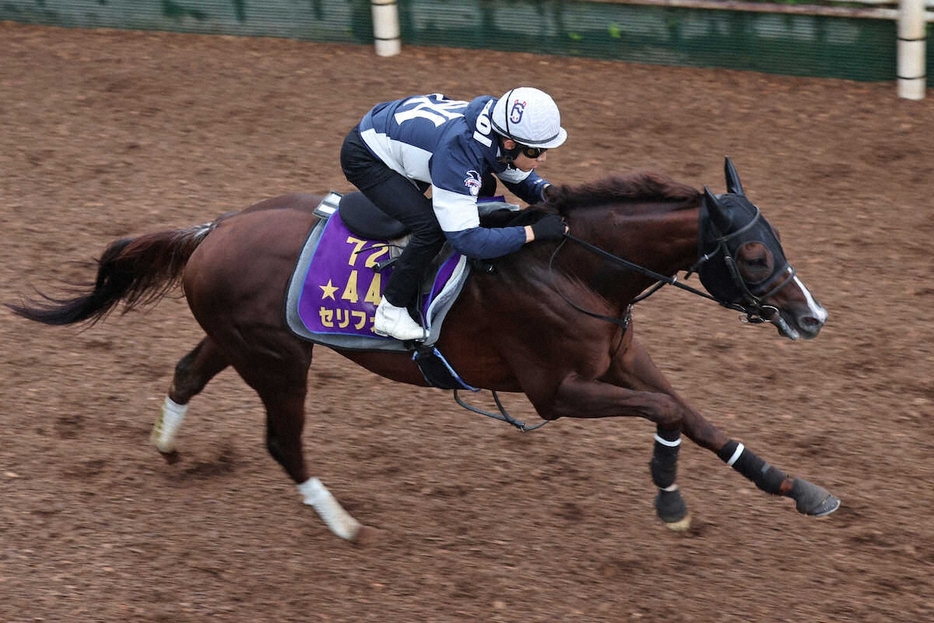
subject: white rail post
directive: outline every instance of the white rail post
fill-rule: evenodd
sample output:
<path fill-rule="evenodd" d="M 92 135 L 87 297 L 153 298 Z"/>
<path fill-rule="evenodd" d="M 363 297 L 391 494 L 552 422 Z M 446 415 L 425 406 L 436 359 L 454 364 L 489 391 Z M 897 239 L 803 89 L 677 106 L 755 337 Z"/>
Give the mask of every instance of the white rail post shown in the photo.
<path fill-rule="evenodd" d="M 374 30 L 375 48 L 377 56 L 391 56 L 401 53 L 401 40 L 397 0 L 371 0 L 372 14 Z"/>
<path fill-rule="evenodd" d="M 925 97 L 926 85 L 926 33 L 925 0 L 899 0 L 897 60 L 898 95 L 902 98 L 920 100 Z"/>

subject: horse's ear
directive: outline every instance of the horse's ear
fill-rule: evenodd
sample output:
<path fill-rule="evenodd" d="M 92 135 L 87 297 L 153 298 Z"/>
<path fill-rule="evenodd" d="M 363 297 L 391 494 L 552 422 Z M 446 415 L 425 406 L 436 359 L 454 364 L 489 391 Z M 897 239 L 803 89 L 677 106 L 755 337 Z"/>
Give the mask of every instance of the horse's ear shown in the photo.
<path fill-rule="evenodd" d="M 704 198 L 708 208 L 708 210 L 719 209 L 719 203 L 715 195 L 710 191 L 709 187 L 705 185 L 704 188 Z"/>
<path fill-rule="evenodd" d="M 725 157 L 725 173 L 727 192 L 732 194 L 743 195 L 744 197 L 744 193 L 739 176 L 734 166 L 729 157 Z"/>
<path fill-rule="evenodd" d="M 730 228 L 730 220 L 722 204 L 706 185 L 704 187 L 704 199 L 709 217 L 716 229 L 720 232 L 727 232 Z"/>

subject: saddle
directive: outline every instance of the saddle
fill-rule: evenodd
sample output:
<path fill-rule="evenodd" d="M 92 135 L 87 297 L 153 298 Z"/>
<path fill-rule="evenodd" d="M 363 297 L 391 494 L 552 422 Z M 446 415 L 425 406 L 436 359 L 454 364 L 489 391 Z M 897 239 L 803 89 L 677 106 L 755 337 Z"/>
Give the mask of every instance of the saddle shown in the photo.
<path fill-rule="evenodd" d="M 331 191 L 314 211 L 319 220 L 312 229 L 303 248 L 289 284 L 286 302 L 286 319 L 291 330 L 301 338 L 340 350 L 378 350 L 410 352 L 429 384 L 446 389 L 475 389 L 464 383 L 434 346 L 440 336 L 443 320 L 461 291 L 471 270 L 471 263 L 447 244 L 434 260 L 422 289 L 418 307 L 429 335 L 424 342 L 412 344 L 377 335 L 372 331 L 373 315 L 382 295 L 382 286 L 407 240 L 408 232 L 403 224 L 380 210 L 359 191 L 342 195 Z M 519 206 L 508 204 L 500 198 L 486 198 L 480 205 L 484 218 L 503 219 L 503 215 L 489 216 L 494 213 L 519 211 Z"/>
<path fill-rule="evenodd" d="M 363 193 L 356 191 L 337 197 L 340 216 L 347 227 L 357 235 L 365 238 L 383 240 L 394 240 L 401 239 L 409 233 L 404 224 L 384 212 L 369 200 Z M 322 205 L 333 205 L 333 197 L 337 194 L 332 192 L 323 200 Z M 331 203 L 327 204 L 330 197 Z"/>

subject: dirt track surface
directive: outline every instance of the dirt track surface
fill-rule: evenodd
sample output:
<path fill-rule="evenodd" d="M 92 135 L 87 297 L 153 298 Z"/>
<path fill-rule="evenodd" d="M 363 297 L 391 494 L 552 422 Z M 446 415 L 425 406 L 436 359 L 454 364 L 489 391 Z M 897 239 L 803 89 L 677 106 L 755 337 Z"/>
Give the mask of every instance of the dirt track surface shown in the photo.
<path fill-rule="evenodd" d="M 376 58 L 370 48 L 254 39 L 67 30 L 0 24 L 0 301 L 15 301 L 33 286 L 54 290 L 56 277 L 89 276 L 71 263 L 93 258 L 113 239 L 159 229 L 191 226 L 284 191 L 348 190 L 336 160 L 342 137 L 370 104 L 413 93 L 439 91 L 464 99 L 529 83 L 549 91 L 562 107 L 570 138 L 541 171 L 555 182 L 576 183 L 638 168 L 660 169 L 685 182 L 723 192 L 722 157 L 733 157 L 749 195 L 782 232 L 786 252 L 831 316 L 819 339 L 806 343 L 783 342 L 771 328 L 741 326 L 735 314 L 681 292 L 662 292 L 635 308 L 637 334 L 681 393 L 716 423 L 774 464 L 826 487 L 844 500 L 842 510 L 822 521 L 798 515 L 789 500 L 765 496 L 708 452 L 686 442 L 678 476 L 694 517 L 693 531 L 681 537 L 665 529 L 654 516 L 648 464 L 654 427 L 641 419 L 561 420 L 528 435 L 458 408 L 446 392 L 393 385 L 320 348 L 312 369 L 305 439 L 313 470 L 357 518 L 384 531 L 370 547 L 351 546 L 330 534 L 264 449 L 260 400 L 229 370 L 195 399 L 179 440 L 182 462 L 168 466 L 147 441 L 176 363 L 202 336 L 183 300 L 167 299 L 146 313 L 115 317 L 86 331 L 29 324 L 5 311 L 0 331 L 0 621 L 334 621 L 917 622 L 934 619 L 934 336 L 931 238 L 934 234 L 934 100 L 898 101 L 894 86 L 485 52 L 408 48 L 396 58 Z M 505 397 L 516 417 L 537 420 L 521 396 Z"/>

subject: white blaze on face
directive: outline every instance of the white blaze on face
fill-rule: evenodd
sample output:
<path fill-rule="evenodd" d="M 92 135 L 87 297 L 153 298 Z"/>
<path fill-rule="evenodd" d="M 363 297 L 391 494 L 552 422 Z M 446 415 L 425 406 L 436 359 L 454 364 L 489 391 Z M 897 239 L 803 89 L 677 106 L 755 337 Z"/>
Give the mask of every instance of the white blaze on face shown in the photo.
<path fill-rule="evenodd" d="M 828 313 L 822 306 L 818 304 L 809 291 L 796 275 L 794 281 L 806 297 L 807 304 L 812 316 L 822 324 L 827 320 Z"/>

